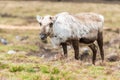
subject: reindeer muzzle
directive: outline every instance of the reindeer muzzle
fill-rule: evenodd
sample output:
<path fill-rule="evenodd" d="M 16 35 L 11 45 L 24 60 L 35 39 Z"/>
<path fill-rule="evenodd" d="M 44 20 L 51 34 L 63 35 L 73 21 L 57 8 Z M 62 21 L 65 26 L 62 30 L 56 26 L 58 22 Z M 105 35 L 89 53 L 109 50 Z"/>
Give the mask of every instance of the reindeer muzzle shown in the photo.
<path fill-rule="evenodd" d="M 47 35 L 45 34 L 39 34 L 40 38 L 42 41 L 42 42 L 47 43 Z"/>

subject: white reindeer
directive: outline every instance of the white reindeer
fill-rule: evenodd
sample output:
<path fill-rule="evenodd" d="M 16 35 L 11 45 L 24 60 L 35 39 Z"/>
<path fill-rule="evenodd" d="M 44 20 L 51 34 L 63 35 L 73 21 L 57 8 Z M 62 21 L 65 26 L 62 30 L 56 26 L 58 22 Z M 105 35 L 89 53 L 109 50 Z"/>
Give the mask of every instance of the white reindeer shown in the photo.
<path fill-rule="evenodd" d="M 67 12 L 63 12 L 58 14 L 54 16 L 52 16 L 48 15 L 43 17 L 39 16 L 36 17 L 41 27 L 41 29 L 40 36 L 41 40 L 45 40 L 48 36 L 51 38 L 51 41 L 54 46 L 59 46 L 60 44 L 63 48 L 65 58 L 66 56 L 67 58 L 67 46 L 68 44 L 72 44 L 73 47 L 75 52 L 75 59 L 79 60 L 79 46 L 86 45 L 90 47 L 93 53 L 92 63 L 95 64 L 97 49 L 95 44 L 93 43 L 96 41 L 97 41 L 100 51 L 100 56 L 101 54 L 102 61 L 104 61 L 104 57 L 103 42 L 103 29 L 104 17 L 102 15 L 94 13 L 83 13 L 76 15 L 72 15 Z"/>

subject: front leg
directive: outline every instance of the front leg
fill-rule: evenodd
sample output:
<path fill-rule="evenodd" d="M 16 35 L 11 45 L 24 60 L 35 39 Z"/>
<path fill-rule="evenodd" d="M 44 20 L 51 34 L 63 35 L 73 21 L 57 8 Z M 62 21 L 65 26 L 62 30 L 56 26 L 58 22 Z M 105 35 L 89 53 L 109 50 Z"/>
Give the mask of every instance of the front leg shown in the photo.
<path fill-rule="evenodd" d="M 67 57 L 68 56 L 67 51 L 67 44 L 65 43 L 61 43 L 63 49 L 64 55 L 64 57 Z"/>
<path fill-rule="evenodd" d="M 75 59 L 78 60 L 79 58 L 79 40 L 72 40 L 72 45 L 74 49 L 75 55 Z"/>

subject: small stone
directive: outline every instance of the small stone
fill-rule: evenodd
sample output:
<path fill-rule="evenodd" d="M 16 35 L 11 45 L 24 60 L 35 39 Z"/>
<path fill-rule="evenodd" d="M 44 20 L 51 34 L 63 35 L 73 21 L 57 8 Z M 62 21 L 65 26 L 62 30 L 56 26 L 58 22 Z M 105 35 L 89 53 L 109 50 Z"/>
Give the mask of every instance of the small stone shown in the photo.
<path fill-rule="evenodd" d="M 6 40 L 3 38 L 1 38 L 0 41 L 2 44 L 7 45 L 8 44 L 7 40 Z"/>
<path fill-rule="evenodd" d="M 107 56 L 107 60 L 111 62 L 114 62 L 119 60 L 119 55 L 115 54 L 117 53 L 112 53 L 108 55 Z"/>
<path fill-rule="evenodd" d="M 17 52 L 13 50 L 9 50 L 8 53 L 9 54 L 15 54 Z"/>
<path fill-rule="evenodd" d="M 17 41 L 18 40 L 21 40 L 21 37 L 20 36 L 16 36 Z"/>
<path fill-rule="evenodd" d="M 26 40 L 30 37 L 26 36 L 24 36 L 19 40 L 24 41 L 22 40 Z"/>
<path fill-rule="evenodd" d="M 26 40 L 30 37 L 28 36 L 22 36 L 24 37 L 20 36 L 16 36 L 15 38 L 20 41 Z"/>
<path fill-rule="evenodd" d="M 90 56 L 89 52 L 90 52 L 88 48 L 83 48 L 83 50 L 84 50 L 80 56 L 81 61 L 82 60 L 86 59 Z"/>
<path fill-rule="evenodd" d="M 89 48 L 84 47 L 83 49 L 82 47 L 82 50 L 87 51 L 89 51 Z"/>
<path fill-rule="evenodd" d="M 41 57 L 42 59 L 45 58 L 45 55 L 42 55 Z"/>

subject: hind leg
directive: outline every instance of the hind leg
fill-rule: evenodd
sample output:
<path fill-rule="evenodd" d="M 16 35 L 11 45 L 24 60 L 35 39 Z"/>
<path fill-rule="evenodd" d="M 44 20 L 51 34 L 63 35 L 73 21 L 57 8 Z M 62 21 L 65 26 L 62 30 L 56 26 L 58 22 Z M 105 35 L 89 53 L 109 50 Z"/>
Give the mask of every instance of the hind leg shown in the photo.
<path fill-rule="evenodd" d="M 98 36 L 97 42 L 99 47 L 101 57 L 102 59 L 102 63 L 104 60 L 104 56 L 103 43 L 103 34 L 104 33 L 100 32 L 99 31 Z"/>
<path fill-rule="evenodd" d="M 89 46 L 93 53 L 92 59 L 92 63 L 95 65 L 96 56 L 97 52 L 97 47 L 94 43 L 90 45 Z"/>

